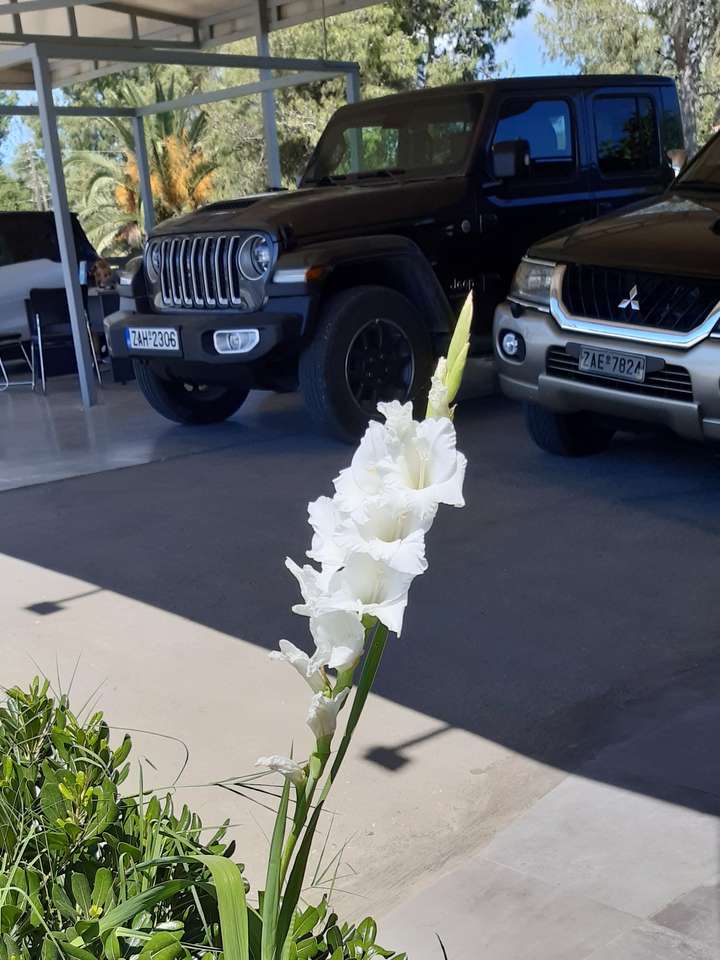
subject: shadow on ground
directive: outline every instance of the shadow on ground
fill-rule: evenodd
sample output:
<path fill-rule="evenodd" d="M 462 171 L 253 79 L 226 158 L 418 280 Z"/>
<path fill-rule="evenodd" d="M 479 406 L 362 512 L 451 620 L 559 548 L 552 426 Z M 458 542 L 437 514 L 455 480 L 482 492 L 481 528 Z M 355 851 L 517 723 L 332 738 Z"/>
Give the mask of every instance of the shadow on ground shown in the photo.
<path fill-rule="evenodd" d="M 462 727 L 523 753 L 572 770 L 589 762 L 600 747 L 646 730 L 661 730 L 666 721 L 715 697 L 720 679 L 719 602 L 720 468 L 714 452 L 666 437 L 620 435 L 606 456 L 566 461 L 542 455 L 527 439 L 517 407 L 495 399 L 465 402 L 458 421 L 460 445 L 469 456 L 465 510 L 444 509 L 429 538 L 430 569 L 412 597 L 403 637 L 390 645 L 376 689 L 382 695 L 428 715 L 428 733 L 441 749 L 445 729 Z M 282 636 L 304 643 L 304 622 L 290 613 L 297 589 L 282 565 L 286 554 L 300 561 L 310 539 L 304 511 L 307 500 L 331 491 L 330 480 L 347 461 L 351 450 L 313 433 L 299 400 L 279 398 L 262 402 L 253 416 L 222 427 L 225 443 L 217 449 L 2 494 L 2 549 L 5 553 L 151 604 L 270 649 Z M 657 753 L 657 772 L 626 770 L 621 777 L 631 788 L 720 813 L 720 765 L 703 763 L 697 751 L 698 726 L 674 726 L 674 737 L 689 737 Z M 368 755 L 390 771 L 413 761 L 413 742 L 396 741 L 391 732 Z M 83 603 L 83 598 L 37 597 L 32 609 L 49 617 L 63 603 Z M 718 742 L 718 711 L 707 715 L 707 743 Z M 600 766 L 587 768 L 598 778 L 618 779 Z"/>

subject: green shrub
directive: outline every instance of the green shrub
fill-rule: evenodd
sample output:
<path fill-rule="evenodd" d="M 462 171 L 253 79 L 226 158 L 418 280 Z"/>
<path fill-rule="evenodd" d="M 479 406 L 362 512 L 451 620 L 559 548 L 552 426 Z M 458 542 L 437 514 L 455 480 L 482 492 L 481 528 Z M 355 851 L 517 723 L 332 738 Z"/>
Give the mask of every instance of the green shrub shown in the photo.
<path fill-rule="evenodd" d="M 71 712 L 67 697 L 51 698 L 48 683 L 34 680 L 28 690 L 10 689 L 0 711 L 0 960 L 118 960 L 125 957 L 140 960 L 187 960 L 191 958 L 235 960 L 228 948 L 223 955 L 218 910 L 219 874 L 210 865 L 223 857 L 223 881 L 231 896 L 242 900 L 246 887 L 240 863 L 230 865 L 234 845 L 224 843 L 225 827 L 206 842 L 201 841 L 202 821 L 185 806 L 176 817 L 171 797 L 121 796 L 119 788 L 129 773 L 130 737 L 114 750 L 109 745 L 109 729 L 99 712 L 82 721 Z M 340 923 L 324 901 L 319 906 L 297 911 L 293 921 L 292 960 L 342 960 L 396 956 L 375 945 L 376 924 L 368 918 L 356 927 Z M 260 960 L 261 920 L 258 911 L 248 907 L 249 956 Z"/>

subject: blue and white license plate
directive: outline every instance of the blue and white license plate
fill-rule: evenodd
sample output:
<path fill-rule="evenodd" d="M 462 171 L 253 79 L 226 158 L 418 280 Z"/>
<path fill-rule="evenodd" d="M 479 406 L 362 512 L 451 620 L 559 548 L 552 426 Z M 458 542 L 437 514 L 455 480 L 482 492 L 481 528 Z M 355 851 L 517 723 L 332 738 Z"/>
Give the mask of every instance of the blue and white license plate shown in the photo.
<path fill-rule="evenodd" d="M 125 339 L 128 350 L 133 351 L 160 352 L 180 352 L 180 342 L 178 329 L 166 327 L 157 328 L 153 327 L 127 327 L 125 331 Z"/>
<path fill-rule="evenodd" d="M 579 362 L 579 370 L 584 373 L 604 377 L 608 377 L 642 383 L 645 379 L 646 369 L 646 359 L 643 355 L 628 354 L 617 351 L 596 349 L 582 346 L 580 351 Z"/>

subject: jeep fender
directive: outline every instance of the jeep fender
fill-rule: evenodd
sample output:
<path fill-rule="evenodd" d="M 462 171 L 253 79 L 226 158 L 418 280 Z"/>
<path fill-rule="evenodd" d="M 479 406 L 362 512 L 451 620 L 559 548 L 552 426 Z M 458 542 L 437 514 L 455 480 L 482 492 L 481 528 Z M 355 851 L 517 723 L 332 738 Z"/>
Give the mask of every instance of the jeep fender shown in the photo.
<path fill-rule="evenodd" d="M 281 254 L 275 271 L 305 271 L 315 267 L 317 278 L 308 283 L 269 283 L 267 291 L 271 301 L 286 296 L 308 296 L 310 303 L 303 326 L 303 336 L 312 335 L 318 318 L 328 298 L 339 291 L 364 284 L 387 286 L 403 294 L 418 310 L 432 333 L 445 333 L 452 329 L 455 321 L 453 310 L 432 267 L 419 247 L 410 239 L 395 234 L 354 238 L 345 238 L 316 244 Z"/>

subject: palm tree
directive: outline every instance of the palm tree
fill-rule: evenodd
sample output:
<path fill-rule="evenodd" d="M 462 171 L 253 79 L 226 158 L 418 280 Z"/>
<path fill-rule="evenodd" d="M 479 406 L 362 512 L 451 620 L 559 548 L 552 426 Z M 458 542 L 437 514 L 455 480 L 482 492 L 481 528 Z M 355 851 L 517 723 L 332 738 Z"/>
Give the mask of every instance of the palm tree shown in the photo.
<path fill-rule="evenodd" d="M 142 207 L 134 139 L 131 130 L 122 118 L 110 117 L 103 121 L 111 126 L 117 135 L 120 149 L 114 156 L 90 151 L 77 151 L 69 161 L 84 182 L 84 205 L 79 214 L 93 243 L 100 253 L 118 247 L 137 249 L 142 246 Z M 210 199 L 216 163 L 206 158 L 202 148 L 202 138 L 207 126 L 207 114 L 194 108 L 152 115 L 147 127 L 149 146 L 148 156 L 155 217 L 159 221 L 196 209 Z M 142 103 L 144 98 L 142 88 L 132 81 L 124 80 L 110 100 L 112 104 Z M 154 79 L 155 100 L 159 102 L 175 99 L 174 77 L 165 88 L 159 78 Z"/>

